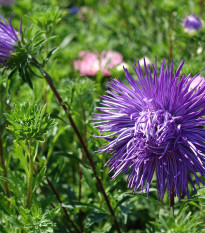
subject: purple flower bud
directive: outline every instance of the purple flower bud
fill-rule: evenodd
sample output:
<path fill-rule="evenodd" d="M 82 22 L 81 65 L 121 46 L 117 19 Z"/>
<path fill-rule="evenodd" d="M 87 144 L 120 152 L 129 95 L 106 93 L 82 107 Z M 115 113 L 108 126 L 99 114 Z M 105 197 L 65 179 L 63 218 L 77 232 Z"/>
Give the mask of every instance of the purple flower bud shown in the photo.
<path fill-rule="evenodd" d="M 95 113 L 94 123 L 96 128 L 98 128 L 101 135 L 96 137 L 105 138 L 109 143 L 97 152 L 109 152 L 113 157 L 104 165 L 110 167 L 110 172 L 113 172 L 112 180 L 121 173 L 130 173 L 127 180 L 128 186 L 134 192 L 139 189 L 147 191 L 148 198 L 150 185 L 154 175 L 155 174 L 159 199 L 163 199 L 166 189 L 170 196 L 174 191 L 174 195 L 180 198 L 186 194 L 189 198 L 188 182 L 196 190 L 193 178 L 200 188 L 200 183 L 205 184 L 199 176 L 205 176 L 205 130 L 203 127 L 205 124 L 205 83 L 198 88 L 190 90 L 190 86 L 197 75 L 190 79 L 191 74 L 180 76 L 180 72 L 184 63 L 183 60 L 174 74 L 173 63 L 165 65 L 165 59 L 162 61 L 159 76 L 157 73 L 157 61 L 152 69 L 144 60 L 144 73 L 139 63 L 133 66 L 139 80 L 134 80 L 126 68 L 125 70 L 125 76 L 130 86 L 128 88 L 121 80 L 113 79 L 108 86 L 111 90 L 106 91 L 107 95 L 103 95 L 101 104 L 98 108 L 102 113 Z"/>
<path fill-rule="evenodd" d="M 202 27 L 202 23 L 201 21 L 196 15 L 192 14 L 188 16 L 183 19 L 183 21 L 182 25 L 185 29 L 186 30 L 189 32 L 197 31 L 198 30 Z"/>
<path fill-rule="evenodd" d="M 9 23 L 6 22 L 2 16 L 0 16 L 0 64 L 2 64 L 4 65 L 7 60 L 14 49 L 14 46 L 19 39 L 17 33 L 13 27 L 11 23 L 11 19 L 9 17 Z"/>

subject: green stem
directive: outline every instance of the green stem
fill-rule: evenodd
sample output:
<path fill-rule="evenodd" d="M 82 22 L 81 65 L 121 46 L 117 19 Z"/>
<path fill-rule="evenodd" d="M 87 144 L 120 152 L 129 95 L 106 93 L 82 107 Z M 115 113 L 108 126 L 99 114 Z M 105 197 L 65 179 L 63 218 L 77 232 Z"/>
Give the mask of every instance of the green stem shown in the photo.
<path fill-rule="evenodd" d="M 30 153 L 29 156 L 29 169 L 28 184 L 27 198 L 26 203 L 26 208 L 29 209 L 32 196 L 33 179 L 33 167 L 34 169 L 33 154 L 31 152 L 30 143 L 28 143 L 29 153 Z"/>

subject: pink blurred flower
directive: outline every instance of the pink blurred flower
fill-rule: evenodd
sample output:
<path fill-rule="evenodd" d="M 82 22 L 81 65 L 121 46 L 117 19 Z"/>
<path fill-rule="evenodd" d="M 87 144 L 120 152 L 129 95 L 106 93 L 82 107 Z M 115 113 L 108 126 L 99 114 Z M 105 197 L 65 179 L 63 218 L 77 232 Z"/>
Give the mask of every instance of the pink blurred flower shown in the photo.
<path fill-rule="evenodd" d="M 111 74 L 109 70 L 109 69 L 113 68 L 121 63 L 122 63 L 123 59 L 122 55 L 120 53 L 113 51 L 109 51 L 107 52 L 103 51 L 100 56 L 98 53 L 97 53 L 82 51 L 78 53 L 78 60 L 75 60 L 73 64 L 75 69 L 80 72 L 80 75 L 84 76 L 88 75 L 89 76 L 95 76 L 99 70 L 100 71 L 101 71 L 103 76 L 110 76 Z"/>
<path fill-rule="evenodd" d="M 80 51 L 78 55 L 79 60 L 75 60 L 73 64 L 74 64 L 74 68 L 79 71 L 81 76 L 87 76 L 85 75 L 91 76 L 95 76 L 99 70 L 100 69 L 100 65 L 98 57 L 99 55 L 96 53 L 88 52 L 84 51 Z"/>
<path fill-rule="evenodd" d="M 196 86 L 198 88 L 202 86 L 202 84 L 203 86 L 205 82 L 205 78 L 204 77 L 199 75 L 199 76 L 196 77 L 191 83 L 189 89 L 190 87 L 190 90 L 194 89 Z"/>
<path fill-rule="evenodd" d="M 110 68 L 114 68 L 115 67 L 121 63 L 122 63 L 123 59 L 122 55 L 120 53 L 113 51 L 109 51 L 107 52 L 103 51 L 101 55 L 100 62 L 100 68 L 103 75 L 104 76 L 110 76 L 111 74 L 109 70 Z"/>

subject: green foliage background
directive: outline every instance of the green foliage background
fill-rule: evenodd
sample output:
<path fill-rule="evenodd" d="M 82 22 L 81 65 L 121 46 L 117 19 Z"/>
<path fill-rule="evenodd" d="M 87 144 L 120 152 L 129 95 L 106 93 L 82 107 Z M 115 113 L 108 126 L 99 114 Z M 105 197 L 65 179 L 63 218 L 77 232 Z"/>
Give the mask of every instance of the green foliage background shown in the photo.
<path fill-rule="evenodd" d="M 11 17 L 14 28 L 18 31 L 21 15 L 23 19 L 23 28 L 30 28 L 33 33 L 38 30 L 42 31 L 41 38 L 45 40 L 52 37 L 37 55 L 44 68 L 51 76 L 54 84 L 60 93 L 82 136 L 91 154 L 99 176 L 103 184 L 118 221 L 122 232 L 136 233 L 145 232 L 205 232 L 205 212 L 204 208 L 205 191 L 203 187 L 196 195 L 190 187 L 190 199 L 175 200 L 175 211 L 174 216 L 170 210 L 168 195 L 165 196 L 163 203 L 158 201 L 155 179 L 152 183 L 149 199 L 139 191 L 134 194 L 127 188 L 126 175 L 119 175 L 114 181 L 110 181 L 111 174 L 108 174 L 109 168 L 102 167 L 111 155 L 94 153 L 98 148 L 103 146 L 106 142 L 93 136 L 98 134 L 91 123 L 92 114 L 99 103 L 100 97 L 111 77 L 99 78 L 100 74 L 96 77 L 81 77 L 78 72 L 73 69 L 73 62 L 81 50 L 97 51 L 114 50 L 122 54 L 126 63 L 130 66 L 129 70 L 135 77 L 132 67 L 133 63 L 146 56 L 154 63 L 155 55 L 159 63 L 164 57 L 170 61 L 173 57 L 175 69 L 184 58 L 185 63 L 182 73 L 188 73 L 205 75 L 205 55 L 204 50 L 205 28 L 192 35 L 186 33 L 181 25 L 183 18 L 192 13 L 205 20 L 205 2 L 201 0 L 188 1 L 184 0 L 103 0 L 14 0 L 15 4 L 10 7 L 0 7 L 0 14 L 5 18 Z M 0 232 L 5 233 L 36 232 L 76 232 L 62 209 L 64 207 L 72 220 L 82 232 L 91 232 L 95 233 L 116 232 L 116 230 L 102 194 L 99 189 L 83 150 L 64 113 L 46 82 L 43 78 L 37 78 L 41 75 L 36 67 L 29 75 L 32 85 L 22 79 L 18 72 L 14 73 L 12 78 L 8 79 L 9 71 L 0 76 L 0 127 L 3 151 L 7 173 L 7 178 L 2 174 L 4 169 L 0 168 L 1 175 L 0 188 Z M 46 135 L 41 135 L 45 141 L 38 146 L 36 168 L 39 172 L 34 177 L 34 184 L 31 210 L 24 208 L 27 190 L 27 180 L 26 176 L 28 163 L 22 144 L 14 143 L 14 136 L 5 128 L 11 123 L 7 122 L 4 113 L 10 114 L 5 101 L 13 108 L 17 104 L 28 102 L 32 105 L 46 105 L 46 110 L 56 122 Z M 126 82 L 123 71 L 112 69 L 112 77 L 119 78 Z M 48 184 L 47 176 L 55 188 L 62 202 L 60 203 Z M 71 14 L 68 9 L 74 5 L 80 9 L 77 14 Z M 5 182 L 9 185 L 10 197 L 5 197 Z M 51 57 L 46 55 L 55 48 L 59 48 Z M 81 198 L 79 198 L 79 188 L 81 184 Z M 83 175 L 80 181 L 81 171 Z"/>

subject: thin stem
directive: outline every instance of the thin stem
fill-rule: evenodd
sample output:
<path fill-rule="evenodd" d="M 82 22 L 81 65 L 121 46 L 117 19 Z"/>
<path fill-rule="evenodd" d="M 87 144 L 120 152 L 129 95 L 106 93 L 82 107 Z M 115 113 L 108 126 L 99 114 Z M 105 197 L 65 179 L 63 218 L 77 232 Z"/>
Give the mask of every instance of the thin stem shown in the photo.
<path fill-rule="evenodd" d="M 53 192 L 55 194 L 56 198 L 60 204 L 64 203 L 62 202 L 58 193 L 52 184 L 48 177 L 46 179 L 49 186 Z M 81 233 L 81 232 L 77 227 L 68 214 L 65 208 L 65 207 L 62 206 L 62 208 L 66 216 L 69 220 L 76 231 L 76 232 Z"/>
<path fill-rule="evenodd" d="M 3 170 L 3 177 L 6 178 L 7 178 L 7 170 L 5 164 L 4 157 L 3 140 L 3 132 L 5 127 L 3 126 L 5 125 L 0 125 L 0 160 L 1 166 Z M 4 92 L 5 90 L 3 86 L 1 84 L 0 89 L 0 95 L 1 93 L 0 100 L 0 117 L 2 117 L 4 110 L 4 103 L 3 105 L 4 101 L 6 103 L 4 96 Z M 8 184 L 6 183 L 8 182 L 4 182 L 5 192 L 5 193 L 8 199 L 10 197 L 10 193 Z M 10 206 L 10 202 L 8 200 L 8 206 Z"/>
<path fill-rule="evenodd" d="M 174 196 L 175 198 L 174 190 L 174 186 L 172 186 L 170 197 L 170 208 L 171 208 L 173 212 L 173 217 L 174 215 Z"/>
<path fill-rule="evenodd" d="M 43 97 L 43 105 L 46 105 L 47 103 L 47 83 L 46 80 L 44 84 Z M 41 150 L 40 154 L 43 154 L 46 147 L 46 139 L 42 144 Z M 46 108 L 47 110 L 47 105 Z"/>
<path fill-rule="evenodd" d="M 28 209 L 30 208 L 30 204 L 32 196 L 33 179 L 34 165 L 33 157 L 33 153 L 31 151 L 31 147 L 29 142 L 26 144 L 28 145 L 29 155 L 29 170 L 28 185 L 27 197 L 26 204 L 26 208 Z"/>
<path fill-rule="evenodd" d="M 56 197 L 57 192 L 53 185 L 52 184 L 48 177 L 46 177 L 48 184 L 53 193 L 55 194 L 56 198 L 61 205 L 62 203 L 62 202 L 59 196 L 57 195 Z M 77 229 L 77 227 L 70 217 L 65 208 L 61 206 L 61 207 L 63 210 L 66 216 L 73 226 L 76 226 L 73 228 Z M 39 185 L 39 187 L 44 197 L 47 198 L 47 194 L 46 193 L 41 185 Z M 69 231 L 69 232 L 73 233 L 73 232 L 70 228 L 68 224 L 67 224 L 63 218 L 62 219 L 63 223 L 64 223 Z M 38 169 L 36 166 L 34 169 L 35 174 L 37 173 Z M 55 209 L 56 208 L 54 204 L 53 203 L 49 204 Z M 37 163 L 39 161 L 37 157 L 36 159 Z M 66 210 L 66 214 L 65 212 Z M 79 232 L 78 230 L 77 232 Z"/>
<path fill-rule="evenodd" d="M 62 217 L 62 221 L 65 225 L 69 231 L 70 233 L 74 233 L 73 232 L 70 227 L 65 221 Z M 42 193 L 45 198 L 47 198 L 47 195 L 45 191 L 41 185 L 39 186 Z M 54 204 L 52 203 L 50 204 L 53 209 L 55 209 L 56 208 Z"/>
<path fill-rule="evenodd" d="M 86 142 L 87 127 L 86 124 L 86 117 L 84 105 L 82 99 L 80 95 L 79 96 L 80 102 L 82 110 L 83 120 L 83 140 L 85 144 Z M 83 170 L 81 166 L 80 168 L 80 172 L 79 189 L 79 193 L 78 200 L 81 201 L 82 191 L 82 184 Z M 81 231 L 83 232 L 82 214 L 81 209 L 80 208 L 79 213 L 79 220 Z M 85 152 L 83 148 L 82 149 L 82 157 L 81 159 L 83 163 L 84 160 Z"/>
<path fill-rule="evenodd" d="M 116 218 L 115 214 L 111 205 L 108 197 L 106 193 L 102 183 L 99 177 L 98 177 L 96 169 L 91 156 L 85 144 L 75 123 L 74 122 L 72 117 L 70 113 L 68 113 L 67 116 L 70 123 L 79 140 L 81 145 L 85 152 L 85 156 L 86 155 L 92 169 L 97 182 L 100 189 L 105 199 L 107 206 L 112 217 L 113 217 L 115 226 L 118 233 L 121 233 L 121 231 Z M 49 76 L 42 68 L 40 64 L 34 57 L 32 59 L 35 64 L 39 69 L 42 74 L 48 83 L 50 87 L 64 111 L 67 113 L 67 107 L 63 104 L 63 100 L 54 86 Z"/>
<path fill-rule="evenodd" d="M 3 143 L 2 136 L 0 133 L 0 158 L 1 164 L 3 171 L 3 177 L 6 178 L 7 178 L 7 172 L 6 167 L 4 162 L 3 147 Z M 8 199 L 10 197 L 10 193 L 9 188 L 7 183 L 6 182 L 4 183 L 5 187 L 5 192 Z M 10 205 L 10 202 L 8 202 L 8 205 Z"/>

